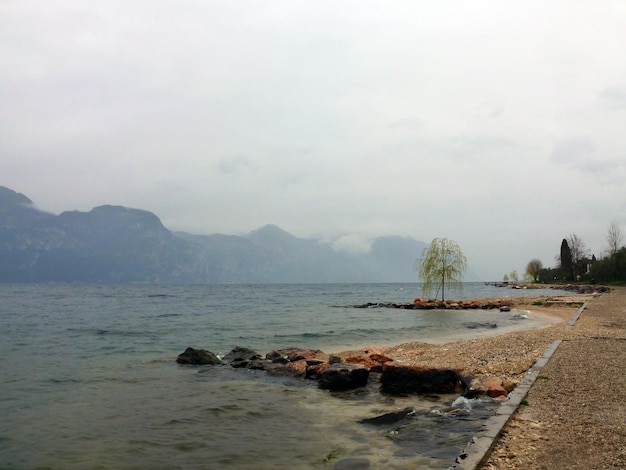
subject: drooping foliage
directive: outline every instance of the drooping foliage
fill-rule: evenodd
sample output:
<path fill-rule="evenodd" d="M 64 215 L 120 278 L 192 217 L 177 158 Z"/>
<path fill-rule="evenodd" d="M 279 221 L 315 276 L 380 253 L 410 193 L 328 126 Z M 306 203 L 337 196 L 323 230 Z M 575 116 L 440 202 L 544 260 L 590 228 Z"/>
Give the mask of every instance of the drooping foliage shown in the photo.
<path fill-rule="evenodd" d="M 542 261 L 536 258 L 529 261 L 526 268 L 526 274 L 531 278 L 532 282 L 537 283 L 539 276 L 539 274 L 543 267 Z"/>
<path fill-rule="evenodd" d="M 441 292 L 441 299 L 445 302 L 446 287 L 462 288 L 462 278 L 467 265 L 467 260 L 458 244 L 454 241 L 443 238 L 435 238 L 423 252 L 421 258 L 416 261 L 416 267 L 419 277 L 423 282 L 423 292 L 427 297 L 434 289 L 436 298 Z"/>

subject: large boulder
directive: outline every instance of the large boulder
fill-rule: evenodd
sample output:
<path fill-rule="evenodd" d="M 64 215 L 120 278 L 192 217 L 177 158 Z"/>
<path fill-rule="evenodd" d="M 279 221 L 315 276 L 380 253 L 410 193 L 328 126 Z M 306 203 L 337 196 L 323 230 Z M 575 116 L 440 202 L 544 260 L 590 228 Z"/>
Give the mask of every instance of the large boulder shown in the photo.
<path fill-rule="evenodd" d="M 380 379 L 382 392 L 395 395 L 424 394 L 450 394 L 455 393 L 459 394 L 464 392 L 465 388 L 464 384 L 460 375 L 457 371 L 450 369 L 437 369 L 425 368 L 417 366 L 402 365 L 392 362 L 386 362 L 383 367 L 383 371 Z"/>
<path fill-rule="evenodd" d="M 232 367 L 236 368 L 245 367 L 252 361 L 262 359 L 262 356 L 255 351 L 249 348 L 237 346 L 238 347 L 233 348 L 230 352 L 223 357 L 223 360 L 229 363 Z"/>
<path fill-rule="evenodd" d="M 337 363 L 331 365 L 319 374 L 319 386 L 321 388 L 333 391 L 343 391 L 365 386 L 369 376 L 369 369 L 365 366 L 341 363 Z"/>
<path fill-rule="evenodd" d="M 196 349 L 189 346 L 184 352 L 178 355 L 176 362 L 180 364 L 207 365 L 219 365 L 224 363 L 219 359 L 217 355 L 210 351 L 203 349 Z"/>

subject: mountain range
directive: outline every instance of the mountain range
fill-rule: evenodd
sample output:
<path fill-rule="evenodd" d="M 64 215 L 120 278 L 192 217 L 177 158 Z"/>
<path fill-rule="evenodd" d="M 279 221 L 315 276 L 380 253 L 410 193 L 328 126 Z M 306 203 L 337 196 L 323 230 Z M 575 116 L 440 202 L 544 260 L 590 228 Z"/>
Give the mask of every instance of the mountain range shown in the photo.
<path fill-rule="evenodd" d="M 369 252 L 357 254 L 336 250 L 331 243 L 313 239 L 299 238 L 274 225 L 267 225 L 244 235 L 229 235 L 221 234 L 203 235 L 169 231 L 156 215 L 145 210 L 109 205 L 98 206 L 88 212 L 67 211 L 57 215 L 39 210 L 28 197 L 4 186 L 0 186 L 0 282 L 157 283 L 197 284 L 210 283 L 298 283 L 413 282 L 417 280 L 413 266 L 426 244 L 410 237 L 384 236 L 373 240 Z"/>

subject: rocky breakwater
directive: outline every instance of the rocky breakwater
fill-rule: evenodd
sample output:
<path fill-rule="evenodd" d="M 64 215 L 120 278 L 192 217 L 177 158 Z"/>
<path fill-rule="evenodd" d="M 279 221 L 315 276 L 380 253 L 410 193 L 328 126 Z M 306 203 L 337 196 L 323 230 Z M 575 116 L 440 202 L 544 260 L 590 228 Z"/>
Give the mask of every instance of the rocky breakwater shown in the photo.
<path fill-rule="evenodd" d="M 507 390 L 497 378 L 478 378 L 461 374 L 458 370 L 430 368 L 399 363 L 374 348 L 340 355 L 328 355 L 319 350 L 293 347 L 271 351 L 264 357 L 254 350 L 244 347 L 236 347 L 221 358 L 210 351 L 189 347 L 177 357 L 176 362 L 185 365 L 203 365 L 265 371 L 268 375 L 297 378 L 304 380 L 316 380 L 320 388 L 334 392 L 348 391 L 378 383 L 380 392 L 391 395 L 456 394 L 472 398 L 485 395 L 497 398 L 506 398 Z"/>
<path fill-rule="evenodd" d="M 377 303 L 369 302 L 365 304 L 354 305 L 354 308 L 385 308 L 429 310 L 431 309 L 454 310 L 499 309 L 507 312 L 513 304 L 513 299 L 491 299 L 469 300 L 448 300 L 444 301 L 438 300 L 417 298 L 411 303 Z"/>

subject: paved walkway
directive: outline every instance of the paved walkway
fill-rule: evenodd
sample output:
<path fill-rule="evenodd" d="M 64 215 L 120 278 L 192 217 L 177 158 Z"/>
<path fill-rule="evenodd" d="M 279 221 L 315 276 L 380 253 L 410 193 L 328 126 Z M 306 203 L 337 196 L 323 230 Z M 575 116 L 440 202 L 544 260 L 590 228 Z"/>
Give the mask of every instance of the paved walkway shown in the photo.
<path fill-rule="evenodd" d="M 563 332 L 563 340 L 545 366 L 527 395 L 526 400 L 504 430 L 503 434 L 482 469 L 578 469 L 587 470 L 610 469 L 626 469 L 626 288 L 620 287 L 589 302 L 577 322 Z"/>

